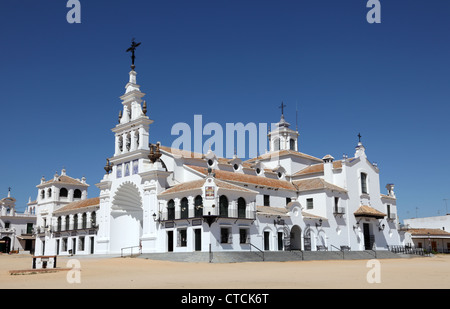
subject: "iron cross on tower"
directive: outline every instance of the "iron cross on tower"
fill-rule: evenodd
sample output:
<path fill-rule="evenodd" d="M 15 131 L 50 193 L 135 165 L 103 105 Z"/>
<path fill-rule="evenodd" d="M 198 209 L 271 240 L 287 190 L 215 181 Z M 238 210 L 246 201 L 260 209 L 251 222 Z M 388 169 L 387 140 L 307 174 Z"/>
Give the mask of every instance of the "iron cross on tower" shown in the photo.
<path fill-rule="evenodd" d="M 286 107 L 286 104 L 285 106 L 283 102 L 282 102 L 279 108 L 281 108 L 282 115 L 284 115 L 284 107 Z"/>
<path fill-rule="evenodd" d="M 132 41 L 131 47 L 130 47 L 125 51 L 127 52 L 131 51 L 132 55 L 131 54 L 132 63 L 131 67 L 134 71 L 135 65 L 134 66 L 135 55 L 135 49 L 141 44 L 140 42 L 138 43 L 135 42 L 135 38 L 133 38 Z"/>

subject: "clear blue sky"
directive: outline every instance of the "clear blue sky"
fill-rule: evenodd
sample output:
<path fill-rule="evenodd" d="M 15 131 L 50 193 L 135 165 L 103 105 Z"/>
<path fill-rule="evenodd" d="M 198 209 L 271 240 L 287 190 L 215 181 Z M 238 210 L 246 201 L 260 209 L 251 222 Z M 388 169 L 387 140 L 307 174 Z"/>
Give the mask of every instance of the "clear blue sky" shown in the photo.
<path fill-rule="evenodd" d="M 299 151 L 321 158 L 328 153 L 340 160 L 343 153 L 353 156 L 359 131 L 369 159 L 379 164 L 382 193 L 386 183 L 395 183 L 400 218 L 445 214 L 445 198 L 450 198 L 449 90 L 450 86 L 450 2 L 441 0 L 393 1 L 381 0 L 381 24 L 369 24 L 366 20 L 366 0 L 253 1 L 245 0 L 115 1 L 81 0 L 81 24 L 68 24 L 66 1 L 2 0 L 0 4 L 0 81 L 1 99 L 0 138 L 0 197 L 5 196 L 10 185 L 19 210 L 23 210 L 30 196 L 34 201 L 41 176 L 50 178 L 64 166 L 71 177 L 87 177 L 90 198 L 99 195 L 95 184 L 103 178 L 105 161 L 114 152 L 114 137 L 110 129 L 116 125 L 130 65 L 130 55 L 126 53 L 132 37 L 142 43 L 136 53 L 136 69 L 139 83 L 149 105 L 149 117 L 155 121 L 150 130 L 151 141 L 170 145 L 176 137 L 170 134 L 171 127 L 179 121 L 193 125 L 194 114 L 203 114 L 203 122 L 271 123 L 280 120 L 279 104 L 284 100 L 286 120 L 295 125 L 295 106 L 298 101 L 300 138 Z"/>

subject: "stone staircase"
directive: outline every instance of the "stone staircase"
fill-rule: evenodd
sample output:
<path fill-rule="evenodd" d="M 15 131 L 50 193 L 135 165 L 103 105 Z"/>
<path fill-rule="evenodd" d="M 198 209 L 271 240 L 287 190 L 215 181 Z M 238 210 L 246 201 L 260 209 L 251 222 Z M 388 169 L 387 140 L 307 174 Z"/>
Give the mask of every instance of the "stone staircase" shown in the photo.
<path fill-rule="evenodd" d="M 405 256 L 388 251 L 374 251 L 369 250 L 365 251 L 264 251 L 264 262 L 271 262 L 302 261 L 325 260 L 361 260 L 395 258 L 402 258 Z M 181 253 L 172 252 L 168 253 L 145 253 L 136 257 L 154 260 L 162 260 L 178 262 L 210 262 L 210 254 L 207 252 L 189 252 Z M 239 251 L 234 251 L 226 252 L 212 252 L 212 263 L 226 263 L 249 262 L 263 262 L 262 252 L 249 251 L 245 252 Z"/>

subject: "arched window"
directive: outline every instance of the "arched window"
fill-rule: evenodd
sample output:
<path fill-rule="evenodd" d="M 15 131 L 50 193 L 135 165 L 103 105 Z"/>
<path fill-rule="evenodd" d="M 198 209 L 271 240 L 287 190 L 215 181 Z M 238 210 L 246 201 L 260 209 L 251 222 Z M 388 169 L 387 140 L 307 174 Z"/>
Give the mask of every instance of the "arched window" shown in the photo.
<path fill-rule="evenodd" d="M 198 217 L 202 217 L 203 213 L 203 204 L 202 197 L 199 195 L 195 197 L 194 204 L 194 216 L 198 218 Z"/>
<path fill-rule="evenodd" d="M 65 230 L 70 230 L 70 218 L 68 214 L 65 218 Z"/>
<path fill-rule="evenodd" d="M 363 173 L 361 173 L 361 191 L 363 194 L 367 194 L 368 193 L 367 188 L 367 174 Z"/>
<path fill-rule="evenodd" d="M 59 217 L 57 219 L 57 231 L 61 231 L 61 225 L 62 219 L 63 218 Z"/>
<path fill-rule="evenodd" d="M 167 219 L 170 220 L 174 220 L 175 218 L 175 204 L 173 200 L 170 200 L 167 205 L 168 216 Z"/>
<path fill-rule="evenodd" d="M 87 215 L 88 214 L 84 213 L 82 215 L 82 228 L 85 229 L 87 228 Z"/>
<path fill-rule="evenodd" d="M 222 217 L 228 217 L 228 200 L 226 196 L 222 195 L 219 199 L 219 215 Z"/>
<path fill-rule="evenodd" d="M 42 200 L 43 199 L 45 198 L 45 190 L 42 190 L 40 195 Z"/>
<path fill-rule="evenodd" d="M 278 138 L 277 137 L 274 141 L 274 150 L 276 151 L 280 150 L 280 139 Z"/>
<path fill-rule="evenodd" d="M 237 202 L 238 204 L 238 218 L 246 218 L 246 202 L 244 198 L 240 197 Z"/>
<path fill-rule="evenodd" d="M 74 222 L 73 225 L 73 229 L 76 230 L 78 229 L 78 214 L 75 214 L 73 217 Z"/>
<path fill-rule="evenodd" d="M 81 190 L 77 189 L 75 190 L 74 191 L 74 199 L 80 199 L 82 195 L 82 194 Z"/>
<path fill-rule="evenodd" d="M 91 213 L 91 227 L 95 227 L 96 223 L 96 213 L 95 211 Z"/>
<path fill-rule="evenodd" d="M 47 191 L 47 196 L 50 198 L 52 195 L 52 191 L 50 187 Z"/>
<path fill-rule="evenodd" d="M 123 150 L 123 138 L 121 135 L 118 140 L 118 146 L 121 153 Z"/>
<path fill-rule="evenodd" d="M 65 188 L 61 188 L 60 191 L 60 197 L 67 197 L 68 195 L 68 190 Z"/>
<path fill-rule="evenodd" d="M 295 147 L 295 140 L 294 139 L 290 139 L 290 150 L 296 150 Z"/>
<path fill-rule="evenodd" d="M 181 206 L 181 211 L 180 218 L 183 219 L 187 219 L 188 217 L 188 200 L 185 196 L 181 201 L 180 208 Z"/>

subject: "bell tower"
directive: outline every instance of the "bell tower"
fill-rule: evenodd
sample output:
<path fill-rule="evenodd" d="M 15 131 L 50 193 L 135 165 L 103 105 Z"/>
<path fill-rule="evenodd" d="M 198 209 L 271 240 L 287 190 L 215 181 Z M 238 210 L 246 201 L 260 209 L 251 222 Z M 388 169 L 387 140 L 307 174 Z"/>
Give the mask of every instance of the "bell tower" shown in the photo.
<path fill-rule="evenodd" d="M 269 142 L 269 146 L 270 152 L 283 150 L 287 150 L 298 151 L 298 138 L 299 134 L 298 131 L 293 131 L 295 130 L 290 129 L 290 124 L 285 120 L 284 115 L 284 108 L 286 105 L 282 102 L 280 107 L 282 111 L 281 117 L 280 121 L 276 125 L 274 130 L 268 133 Z"/>
<path fill-rule="evenodd" d="M 142 99 L 146 94 L 140 91 L 140 87 L 137 83 L 137 74 L 134 63 L 134 51 L 141 43 L 135 43 L 133 38 L 131 47 L 126 50 L 132 52 L 132 64 L 128 82 L 125 86 L 125 93 L 120 98 L 122 102 L 122 108 L 119 112 L 118 124 L 112 130 L 115 134 L 115 141 L 114 156 L 109 159 L 105 169 L 108 173 L 114 169 L 118 178 L 125 174 L 136 174 L 141 170 L 144 160 L 148 160 L 149 146 L 149 125 L 154 122 L 147 115 L 147 103 Z"/>

